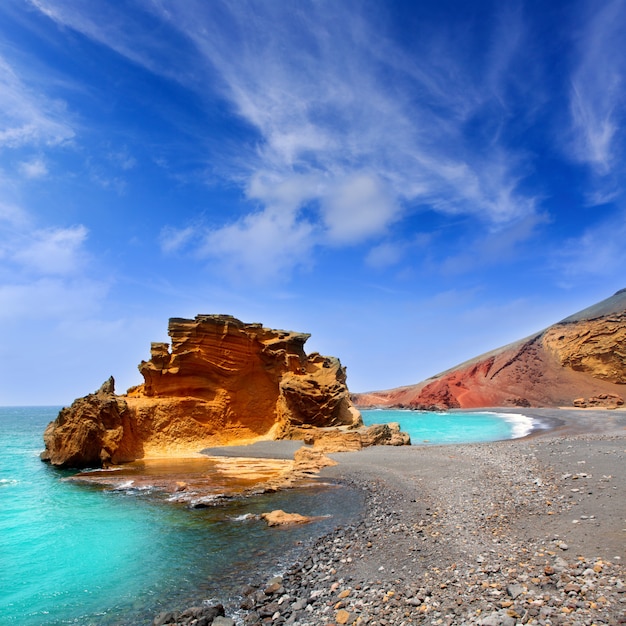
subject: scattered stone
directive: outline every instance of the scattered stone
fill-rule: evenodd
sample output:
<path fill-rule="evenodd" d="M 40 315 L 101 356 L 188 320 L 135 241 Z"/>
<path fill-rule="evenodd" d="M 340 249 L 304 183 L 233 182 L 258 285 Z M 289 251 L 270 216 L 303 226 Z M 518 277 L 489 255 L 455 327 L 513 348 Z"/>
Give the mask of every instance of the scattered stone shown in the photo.
<path fill-rule="evenodd" d="M 277 526 L 310 523 L 314 518 L 305 516 L 295 513 L 287 513 L 281 510 L 277 510 L 267 513 L 262 513 L 260 517 L 266 521 L 269 526 Z"/>
<path fill-rule="evenodd" d="M 436 491 L 426 482 L 393 482 L 378 474 L 378 467 L 342 478 L 345 485 L 361 489 L 366 503 L 362 515 L 352 523 L 336 529 L 305 547 L 299 560 L 280 577 L 254 581 L 242 591 L 244 606 L 236 619 L 244 626 L 328 626 L 332 625 L 395 626 L 425 625 L 444 626 L 512 626 L 527 624 L 534 626 L 580 626 L 621 623 L 626 613 L 626 589 L 623 567 L 619 560 L 581 555 L 578 543 L 564 533 L 570 528 L 564 518 L 559 535 L 549 534 L 545 526 L 546 504 L 558 515 L 572 508 L 561 495 L 568 490 L 559 473 L 544 472 L 528 448 L 493 444 L 451 448 L 444 464 L 467 460 L 470 476 L 456 473 L 454 480 L 439 480 Z M 184 622 L 160 620 L 158 626 Z M 521 535 L 519 528 L 528 528 L 533 532 Z"/>

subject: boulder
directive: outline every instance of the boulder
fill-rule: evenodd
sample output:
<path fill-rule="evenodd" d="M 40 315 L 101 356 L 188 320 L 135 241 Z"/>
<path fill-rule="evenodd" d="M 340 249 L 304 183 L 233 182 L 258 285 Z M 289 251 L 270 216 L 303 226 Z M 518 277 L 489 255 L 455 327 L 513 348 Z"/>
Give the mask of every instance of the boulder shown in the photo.
<path fill-rule="evenodd" d="M 268 513 L 262 513 L 260 517 L 265 520 L 270 527 L 274 526 L 278 526 L 300 524 L 310 523 L 312 521 L 317 518 L 308 517 L 295 513 L 287 513 L 281 510 L 276 510 Z"/>
<path fill-rule="evenodd" d="M 336 461 L 329 458 L 318 449 L 313 449 L 305 447 L 301 447 L 294 453 L 294 462 L 293 471 L 303 473 L 316 473 L 321 469 L 325 467 L 337 465 Z"/>
<path fill-rule="evenodd" d="M 604 393 L 588 398 L 578 398 L 573 401 L 573 405 L 578 408 L 602 408 L 615 409 L 624 406 L 624 401 L 622 397 L 616 394 L 608 394 Z"/>
<path fill-rule="evenodd" d="M 56 420 L 49 425 L 44 434 L 45 451 L 41 455 L 42 459 L 55 465 L 75 467 L 102 466 L 133 460 L 142 455 L 141 443 L 128 435 L 131 430 L 132 415 L 125 400 L 121 397 L 115 395 L 113 377 L 111 377 L 96 392 L 74 401 L 70 407 L 61 410 Z"/>

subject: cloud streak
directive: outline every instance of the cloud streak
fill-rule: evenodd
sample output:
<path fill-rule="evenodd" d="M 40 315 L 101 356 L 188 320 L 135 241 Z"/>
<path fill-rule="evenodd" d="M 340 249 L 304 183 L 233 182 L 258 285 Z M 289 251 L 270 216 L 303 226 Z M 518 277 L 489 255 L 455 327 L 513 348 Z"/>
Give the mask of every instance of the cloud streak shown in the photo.
<path fill-rule="evenodd" d="M 33 91 L 25 84 L 7 61 L 0 56 L 0 150 L 13 149 L 25 146 L 55 146 L 71 140 L 74 136 L 74 131 L 66 119 L 67 115 L 62 103 L 48 99 Z"/>
<path fill-rule="evenodd" d="M 162 76 L 177 76 L 182 83 L 206 96 L 216 88 L 230 104 L 234 112 L 256 132 L 254 149 L 240 156 L 236 176 L 255 209 L 237 221 L 208 228 L 195 253 L 211 258 L 221 255 L 242 269 L 266 263 L 268 272 L 304 262 L 314 247 L 363 244 L 385 235 L 389 228 L 424 205 L 447 214 L 468 215 L 496 228 L 534 213 L 536 199 L 521 188 L 526 172 L 524 157 L 504 143 L 497 127 L 507 122 L 506 85 L 508 70 L 523 51 L 524 26 L 518 13 L 507 13 L 506 20 L 494 21 L 494 47 L 479 70 L 468 67 L 464 50 L 451 37 L 432 42 L 426 25 L 416 36 L 424 39 L 417 62 L 396 46 L 387 35 L 379 6 L 365 3 L 304 2 L 288 7 L 274 2 L 137 2 L 134 10 L 152 14 L 179 41 L 188 42 L 165 64 L 162 50 L 156 58 L 157 45 L 132 22 L 132 10 L 126 23 L 118 15 L 110 20 L 86 12 L 84 5 L 68 1 L 33 0 L 35 6 L 55 21 L 75 29 Z M 278 197 L 258 181 L 270 181 L 278 189 L 286 190 L 303 183 L 305 189 Z M 472 134 L 478 125 L 484 135 L 477 146 Z M 516 37 L 501 37 L 504 28 L 514 28 Z M 252 229 L 258 229 L 260 244 L 253 245 Z"/>
<path fill-rule="evenodd" d="M 572 79 L 570 98 L 570 110 L 574 152 L 577 159 L 590 165 L 596 174 L 605 175 L 615 171 L 624 158 L 617 138 L 623 139 L 626 75 L 626 55 L 623 51 L 624 27 L 626 20 L 626 2 L 622 0 L 613 0 L 598 7 L 594 2 L 590 7 L 588 23 L 579 42 L 579 60 Z"/>

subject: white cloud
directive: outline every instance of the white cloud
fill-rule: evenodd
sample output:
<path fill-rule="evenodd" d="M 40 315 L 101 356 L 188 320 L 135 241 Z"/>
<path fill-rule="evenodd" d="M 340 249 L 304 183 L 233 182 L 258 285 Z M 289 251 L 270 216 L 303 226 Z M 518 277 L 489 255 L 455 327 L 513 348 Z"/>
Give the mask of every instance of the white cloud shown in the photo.
<path fill-rule="evenodd" d="M 107 287 L 104 283 L 88 280 L 83 278 L 68 280 L 57 277 L 43 277 L 35 280 L 25 282 L 0 284 L 0 320 L 10 320 L 67 318 L 75 321 L 94 314 L 107 291 Z"/>
<path fill-rule="evenodd" d="M 499 227 L 534 213 L 536 200 L 519 188 L 527 171 L 523 156 L 507 148 L 498 130 L 509 114 L 503 105 L 511 67 L 524 53 L 524 26 L 519 13 L 508 11 L 497 27 L 484 67 L 473 67 L 452 34 L 435 42 L 427 25 L 416 34 L 415 58 L 389 40 L 379 8 L 356 2 L 305 2 L 285 8 L 282 3 L 212 2 L 138 2 L 123 15 L 100 5 L 95 10 L 70 0 L 32 0 L 37 8 L 59 23 L 77 30 L 158 74 L 176 78 L 188 87 L 213 98 L 218 87 L 238 115 L 258 133 L 257 149 L 232 159 L 238 169 L 233 177 L 255 204 L 253 212 L 234 223 L 211 229 L 198 251 L 241 267 L 246 261 L 263 273 L 303 262 L 315 247 L 356 244 L 387 233 L 389 226 L 419 206 L 429 206 L 440 212 L 469 215 Z M 175 53 L 167 47 L 167 38 L 157 41 L 133 22 L 134 11 L 150 11 L 179 43 Z M 483 117 L 490 121 L 482 144 L 477 147 L 467 134 L 466 123 Z M 178 239 L 170 231 L 165 249 L 192 243 L 183 228 Z M 276 237 L 292 237 L 296 243 L 286 240 L 275 245 Z"/>
<path fill-rule="evenodd" d="M 623 25 L 626 20 L 626 2 L 622 0 L 613 0 L 600 5 L 589 3 L 589 16 L 585 24 L 579 47 L 580 61 L 572 79 L 570 98 L 570 109 L 574 154 L 577 159 L 590 165 L 596 173 L 603 175 L 610 172 L 624 161 L 616 140 L 622 134 L 626 87 L 626 57 L 623 44 Z"/>
<path fill-rule="evenodd" d="M 338 244 L 360 242 L 372 236 L 384 234 L 386 228 L 400 212 L 398 200 L 375 174 L 357 173 L 338 181 L 328 192 L 322 200 L 322 217 L 327 230 L 329 241 Z"/>
<path fill-rule="evenodd" d="M 404 246 L 387 242 L 385 242 L 374 247 L 370 250 L 366 258 L 366 263 L 370 266 L 376 269 L 383 269 L 397 264 L 402 258 L 405 251 Z"/>
<path fill-rule="evenodd" d="M 24 161 L 19 164 L 19 171 L 26 179 L 36 179 L 45 177 L 48 173 L 48 169 L 43 159 L 39 158 L 36 158 L 30 161 Z"/>
<path fill-rule="evenodd" d="M 129 171 L 133 169 L 137 166 L 137 159 L 129 153 L 127 149 L 124 148 L 116 152 L 112 152 L 108 154 L 108 159 L 114 164 L 121 169 L 125 171 Z"/>
<path fill-rule="evenodd" d="M 614 279 L 617 284 L 623 283 L 626 272 L 626 248 L 623 243 L 626 239 L 626 214 L 621 212 L 595 226 L 588 228 L 581 236 L 566 240 L 561 248 L 554 253 L 554 264 L 563 276 L 567 279 L 579 279 L 583 277 L 600 277 L 604 279 Z"/>
<path fill-rule="evenodd" d="M 521 245 L 533 238 L 540 226 L 551 221 L 547 215 L 538 213 L 526 216 L 517 221 L 486 232 L 482 232 L 472 240 L 466 241 L 458 253 L 450 256 L 442 262 L 440 268 L 444 273 L 461 274 L 477 270 L 482 267 L 505 264 L 511 261 L 516 256 Z"/>
<path fill-rule="evenodd" d="M 234 224 L 206 233 L 200 252 L 203 257 L 210 256 L 235 276 L 245 276 L 259 282 L 263 282 L 295 267 L 304 264 L 312 249 L 314 228 L 305 220 L 297 220 L 297 212 L 267 208 L 261 212 L 249 214 Z"/>
<path fill-rule="evenodd" d="M 198 233 L 196 229 L 190 226 L 182 229 L 178 229 L 170 226 L 166 226 L 161 230 L 160 237 L 160 243 L 162 251 L 169 254 L 170 253 L 178 252 L 186 246 L 197 237 Z"/>
<path fill-rule="evenodd" d="M 44 275 L 66 275 L 78 273 L 83 270 L 84 254 L 83 245 L 87 237 L 87 230 L 84 226 L 80 225 L 75 227 L 46 229 L 38 230 L 23 236 L 15 244 L 16 248 L 12 255 L 12 261 L 29 271 Z"/>
<path fill-rule="evenodd" d="M 83 226 L 42 228 L 37 226 L 35 218 L 19 206 L 0 203 L 0 318 L 5 323 L 17 322 L 19 327 L 23 320 L 62 320 L 83 321 L 93 315 L 100 306 L 108 290 L 107 280 L 93 277 L 91 258 L 86 249 L 87 229 Z"/>
<path fill-rule="evenodd" d="M 27 145 L 42 146 L 48 146 L 61 144 L 70 140 L 74 137 L 74 132 L 67 120 L 67 115 L 63 103 L 46 98 L 28 88 L 5 59 L 0 56 L 0 148 L 15 148 Z"/>
<path fill-rule="evenodd" d="M 13 204 L 4 203 L 0 200 L 0 233 L 7 227 L 19 229 L 25 229 L 30 223 L 30 216 L 20 207 Z M 6 234 L 4 240 L 6 245 Z"/>

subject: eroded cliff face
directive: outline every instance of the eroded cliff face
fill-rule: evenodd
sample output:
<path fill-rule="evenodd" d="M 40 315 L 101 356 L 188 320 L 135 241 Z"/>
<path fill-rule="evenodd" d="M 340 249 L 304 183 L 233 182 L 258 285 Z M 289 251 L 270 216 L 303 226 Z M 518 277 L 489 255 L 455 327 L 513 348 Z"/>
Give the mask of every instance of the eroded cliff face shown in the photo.
<path fill-rule="evenodd" d="M 346 373 L 338 359 L 303 352 L 308 334 L 268 329 L 259 324 L 247 324 L 226 315 L 198 315 L 194 320 L 172 318 L 168 328 L 172 344 L 152 343 L 150 360 L 138 365 L 145 382 L 122 396 L 115 395 L 112 378 L 97 392 L 75 401 L 71 407 L 62 410 L 57 420 L 49 425 L 44 436 L 46 449 L 41 458 L 59 466 L 82 467 L 124 462 L 144 457 L 190 454 L 208 446 L 251 442 L 258 439 L 287 437 L 294 427 L 361 426 L 361 418 L 351 401 L 346 382 Z"/>
<path fill-rule="evenodd" d="M 626 384 L 626 312 L 592 320 L 587 320 L 574 323 L 560 323 L 548 329 L 543 336 L 543 344 L 555 357 L 563 367 L 586 373 L 595 378 L 618 384 Z"/>
<path fill-rule="evenodd" d="M 50 423 L 44 434 L 45 449 L 40 458 L 55 465 L 74 467 L 98 466 L 116 462 L 130 461 L 142 456 L 141 443 L 127 434 L 132 430 L 133 415 L 124 399 L 115 395 L 113 378 L 109 378 L 97 392 L 78 399 L 68 408 L 63 408 L 54 422 Z"/>
<path fill-rule="evenodd" d="M 615 408 L 623 405 L 624 384 L 626 384 L 626 291 L 622 290 L 610 298 L 572 316 L 531 337 L 490 352 L 415 385 L 385 391 L 357 394 L 354 398 L 357 406 L 403 406 L 422 409 L 475 408 L 506 406 L 531 407 L 551 407 L 566 406 Z"/>

